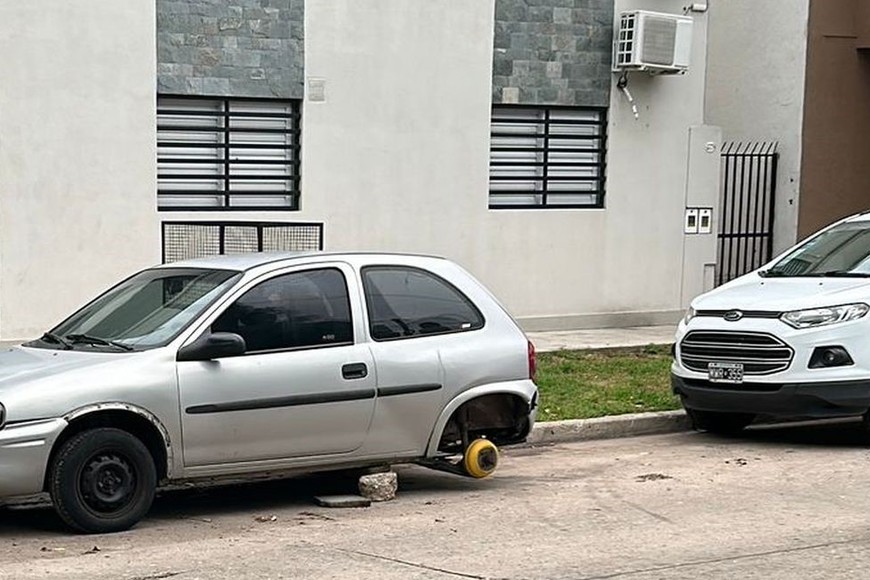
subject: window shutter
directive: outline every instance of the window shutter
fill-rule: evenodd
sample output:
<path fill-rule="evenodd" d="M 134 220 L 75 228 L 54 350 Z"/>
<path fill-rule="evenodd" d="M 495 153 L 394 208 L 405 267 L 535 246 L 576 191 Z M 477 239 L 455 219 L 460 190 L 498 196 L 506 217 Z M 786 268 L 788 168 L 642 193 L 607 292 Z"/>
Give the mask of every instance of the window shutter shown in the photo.
<path fill-rule="evenodd" d="M 534 207 L 599 207 L 603 206 L 606 115 L 603 109 L 553 107 L 499 106 L 493 108 L 491 138 L 490 173 L 490 207 L 496 209 Z"/>
<path fill-rule="evenodd" d="M 158 101 L 158 207 L 162 210 L 298 209 L 299 185 L 299 106 L 298 101 L 221 99 L 159 96 Z"/>

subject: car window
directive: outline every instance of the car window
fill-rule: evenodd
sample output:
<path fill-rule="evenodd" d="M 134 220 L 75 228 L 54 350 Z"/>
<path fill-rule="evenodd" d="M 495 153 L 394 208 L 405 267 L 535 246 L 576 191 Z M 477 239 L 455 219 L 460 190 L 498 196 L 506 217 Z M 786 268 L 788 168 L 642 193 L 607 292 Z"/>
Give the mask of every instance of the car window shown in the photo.
<path fill-rule="evenodd" d="M 212 325 L 212 332 L 230 332 L 238 334 L 244 338 L 248 352 L 254 352 L 329 345 L 352 344 L 353 338 L 349 299 L 346 281 L 343 274 L 337 269 L 320 269 L 281 275 L 263 282 L 251 289 L 225 310 Z"/>
<path fill-rule="evenodd" d="M 113 341 L 138 349 L 153 348 L 167 344 L 212 303 L 239 280 L 241 273 L 233 271 L 184 268 L 157 268 L 138 273 L 112 288 L 50 331 L 60 337 L 87 335 Z M 76 347 L 86 348 L 85 344 L 76 342 Z M 37 343 L 29 343 L 34 346 L 44 346 Z"/>
<path fill-rule="evenodd" d="M 866 221 L 841 223 L 818 235 L 798 247 L 762 274 L 767 276 L 788 277 L 838 275 L 848 274 L 865 275 L 870 274 L 870 224 Z"/>
<path fill-rule="evenodd" d="M 370 334 L 376 340 L 386 340 L 465 331 L 481 328 L 485 324 L 482 315 L 469 299 L 451 284 L 432 273 L 414 268 L 377 266 L 363 269 L 363 281 L 368 312 Z"/>

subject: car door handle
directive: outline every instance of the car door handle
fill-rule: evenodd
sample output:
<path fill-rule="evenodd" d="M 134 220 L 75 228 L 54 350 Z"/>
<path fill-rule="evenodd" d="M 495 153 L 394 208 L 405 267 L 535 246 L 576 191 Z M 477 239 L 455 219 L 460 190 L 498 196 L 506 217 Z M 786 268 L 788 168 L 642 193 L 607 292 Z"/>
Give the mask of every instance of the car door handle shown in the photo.
<path fill-rule="evenodd" d="M 365 378 L 368 374 L 368 369 L 366 363 L 350 363 L 342 366 L 342 376 L 344 379 L 351 380 Z"/>

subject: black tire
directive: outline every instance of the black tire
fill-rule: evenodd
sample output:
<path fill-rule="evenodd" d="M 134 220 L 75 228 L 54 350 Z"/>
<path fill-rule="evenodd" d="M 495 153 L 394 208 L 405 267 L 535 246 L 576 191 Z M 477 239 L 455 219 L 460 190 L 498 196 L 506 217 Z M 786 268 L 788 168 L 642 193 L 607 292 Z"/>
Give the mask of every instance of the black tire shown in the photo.
<path fill-rule="evenodd" d="M 98 428 L 85 431 L 64 442 L 56 454 L 49 473 L 49 489 L 56 511 L 63 521 L 76 530 L 88 533 L 108 533 L 129 529 L 144 517 L 150 508 L 154 498 L 157 480 L 154 460 L 145 445 L 136 437 L 122 430 L 111 428 Z"/>
<path fill-rule="evenodd" d="M 695 430 L 704 431 L 718 434 L 729 435 L 736 434 L 752 423 L 755 418 L 755 414 L 743 413 L 732 413 L 703 411 L 688 409 L 686 411 L 690 419 Z"/>

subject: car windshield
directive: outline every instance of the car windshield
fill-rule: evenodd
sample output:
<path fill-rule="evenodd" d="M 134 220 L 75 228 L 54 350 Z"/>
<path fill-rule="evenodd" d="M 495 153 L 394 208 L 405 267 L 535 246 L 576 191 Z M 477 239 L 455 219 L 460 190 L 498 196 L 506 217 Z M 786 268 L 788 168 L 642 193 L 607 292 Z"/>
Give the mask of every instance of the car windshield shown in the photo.
<path fill-rule="evenodd" d="M 759 273 L 765 277 L 870 277 L 870 221 L 845 222 L 833 227 L 796 248 L 770 268 Z"/>
<path fill-rule="evenodd" d="M 116 351 L 140 350 L 162 346 L 174 339 L 190 322 L 198 316 L 219 296 L 228 290 L 241 277 L 241 273 L 233 271 L 184 268 L 159 268 L 140 272 L 109 290 L 30 345 L 47 348 L 86 348 Z"/>

